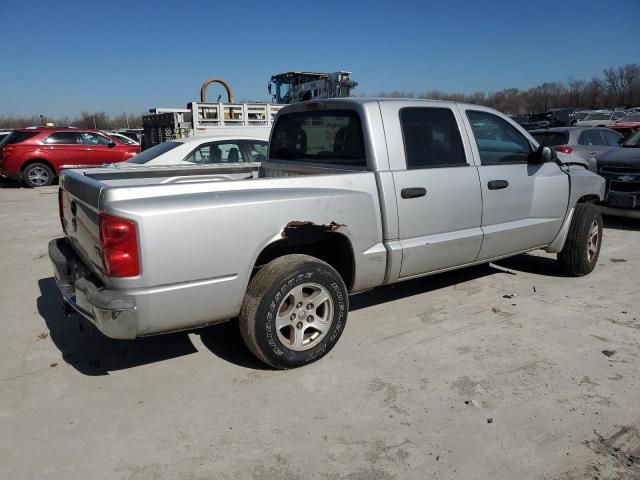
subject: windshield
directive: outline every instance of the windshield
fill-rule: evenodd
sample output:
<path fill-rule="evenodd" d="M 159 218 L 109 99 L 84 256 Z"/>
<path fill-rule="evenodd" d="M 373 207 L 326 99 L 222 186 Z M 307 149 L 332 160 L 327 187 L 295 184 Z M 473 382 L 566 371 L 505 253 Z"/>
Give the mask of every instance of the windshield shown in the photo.
<path fill-rule="evenodd" d="M 355 111 L 347 110 L 322 110 L 287 114 L 279 117 L 273 129 L 271 138 L 269 159 L 292 160 L 305 162 L 328 163 L 362 167 L 366 166 L 362 129 L 359 116 Z"/>
<path fill-rule="evenodd" d="M 638 131 L 628 139 L 626 141 L 622 146 L 624 147 L 633 148 L 639 148 L 640 146 L 640 131 Z"/>
<path fill-rule="evenodd" d="M 548 131 L 546 132 L 531 132 L 533 136 L 538 143 L 543 146 L 551 146 L 566 145 L 569 140 L 569 136 L 567 132 L 552 132 Z"/>
<path fill-rule="evenodd" d="M 611 115 L 610 113 L 589 113 L 584 119 L 585 121 L 594 120 L 606 120 L 610 119 Z"/>
<path fill-rule="evenodd" d="M 176 142 L 166 142 L 157 145 L 146 150 L 126 161 L 129 163 L 144 164 L 173 149 L 183 144 L 182 143 Z"/>
<path fill-rule="evenodd" d="M 640 113 L 636 114 L 627 115 L 618 120 L 619 123 L 636 122 L 640 122 Z"/>

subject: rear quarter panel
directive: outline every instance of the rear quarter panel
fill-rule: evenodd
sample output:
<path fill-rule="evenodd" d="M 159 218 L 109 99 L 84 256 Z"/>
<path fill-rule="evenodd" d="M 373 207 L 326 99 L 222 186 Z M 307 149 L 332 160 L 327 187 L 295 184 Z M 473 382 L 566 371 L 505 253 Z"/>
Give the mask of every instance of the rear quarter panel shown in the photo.
<path fill-rule="evenodd" d="M 100 202 L 105 212 L 134 220 L 139 226 L 139 243 L 142 271 L 139 277 L 123 279 L 107 278 L 108 287 L 143 296 L 154 292 L 161 303 L 154 302 L 158 311 L 153 325 L 139 325 L 139 334 L 197 326 L 237 316 L 256 260 L 262 250 L 270 244 L 282 238 L 285 226 L 291 221 L 312 222 L 319 225 L 340 224 L 336 232 L 347 237 L 352 245 L 356 267 L 354 291 L 383 284 L 386 265 L 386 251 L 382 241 L 382 227 L 375 175 L 371 171 L 331 175 L 273 178 L 227 182 L 139 187 L 134 190 L 104 188 Z"/>

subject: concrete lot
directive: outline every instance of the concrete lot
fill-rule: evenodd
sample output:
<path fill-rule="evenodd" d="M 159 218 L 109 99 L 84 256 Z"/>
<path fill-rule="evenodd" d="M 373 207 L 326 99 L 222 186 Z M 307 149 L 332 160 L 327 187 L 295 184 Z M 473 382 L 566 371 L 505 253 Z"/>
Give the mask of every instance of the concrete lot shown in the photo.
<path fill-rule="evenodd" d="M 192 333 L 175 334 L 129 342 L 108 340 L 74 318 L 64 318 L 46 252 L 47 240 L 60 235 L 55 187 L 33 190 L 10 188 L 0 184 L 0 300 L 3 330 L 0 353 L 0 478 L 13 479 L 355 479 L 640 479 L 640 221 L 608 221 L 597 271 L 580 279 L 560 277 L 552 256 L 540 253 L 520 256 L 495 265 L 425 278 L 353 297 L 347 330 L 333 352 L 317 364 L 294 371 L 271 371 L 255 361 L 244 347 L 233 322 Z"/>

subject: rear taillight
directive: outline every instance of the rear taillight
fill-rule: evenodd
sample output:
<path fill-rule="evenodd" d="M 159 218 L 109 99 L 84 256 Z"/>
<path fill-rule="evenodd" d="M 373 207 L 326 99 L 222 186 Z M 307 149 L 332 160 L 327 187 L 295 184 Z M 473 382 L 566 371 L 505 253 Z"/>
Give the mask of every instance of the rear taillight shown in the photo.
<path fill-rule="evenodd" d="M 60 218 L 61 224 L 63 231 L 65 231 L 64 218 L 64 199 L 63 194 L 64 192 L 62 188 L 59 188 L 58 191 L 59 216 Z"/>
<path fill-rule="evenodd" d="M 571 147 L 567 146 L 557 146 L 553 148 L 558 152 L 566 154 L 570 154 L 574 151 L 573 150 Z"/>
<path fill-rule="evenodd" d="M 134 222 L 114 216 L 105 214 L 100 214 L 99 225 L 100 223 L 100 241 L 102 260 L 105 271 L 108 276 L 117 277 L 130 277 L 139 275 L 140 271 L 137 235 L 137 228 Z"/>

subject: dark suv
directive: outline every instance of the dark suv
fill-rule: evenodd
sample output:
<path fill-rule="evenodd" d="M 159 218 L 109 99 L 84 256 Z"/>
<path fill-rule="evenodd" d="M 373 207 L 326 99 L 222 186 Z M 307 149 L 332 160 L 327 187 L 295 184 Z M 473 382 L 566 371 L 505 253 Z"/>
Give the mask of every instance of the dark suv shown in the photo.
<path fill-rule="evenodd" d="M 54 127 L 38 127 L 14 131 L 0 148 L 0 176 L 23 182 L 30 187 L 46 186 L 53 183 L 62 168 L 75 168 L 100 165 L 125 161 L 140 152 L 139 145 L 130 145 L 108 136 L 98 130 Z"/>

